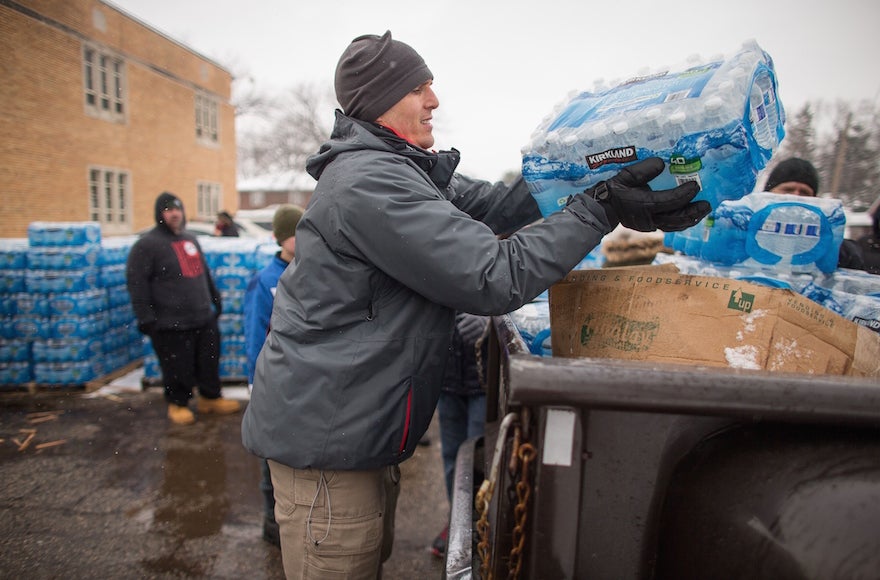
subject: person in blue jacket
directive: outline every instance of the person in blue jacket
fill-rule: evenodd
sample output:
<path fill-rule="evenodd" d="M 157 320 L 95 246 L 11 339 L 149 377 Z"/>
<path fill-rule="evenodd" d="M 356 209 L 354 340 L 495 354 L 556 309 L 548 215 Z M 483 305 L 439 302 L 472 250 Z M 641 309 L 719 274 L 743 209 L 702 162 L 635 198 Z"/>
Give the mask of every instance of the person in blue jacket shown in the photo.
<path fill-rule="evenodd" d="M 391 516 L 385 482 L 399 474 L 399 464 L 413 454 L 432 419 L 439 398 L 457 310 L 482 315 L 500 315 L 518 309 L 565 276 L 619 223 L 641 231 L 686 229 L 698 223 L 711 209 L 706 201 L 692 201 L 700 187 L 692 181 L 670 190 L 653 191 L 646 185 L 666 168 L 657 157 L 634 162 L 610 179 L 573 196 L 562 210 L 543 218 L 522 177 L 512 185 L 475 180 L 456 172 L 459 151 L 433 151 L 433 111 L 439 107 L 431 72 L 417 51 L 386 33 L 355 38 L 342 54 L 335 72 L 336 95 L 341 107 L 329 140 L 307 162 L 306 169 L 318 182 L 297 230 L 298 257 L 279 279 L 268 336 L 257 362 L 251 398 L 242 421 L 242 442 L 253 453 L 268 460 L 274 487 L 284 569 L 288 578 L 376 578 L 388 543 L 386 519 Z M 513 87 L 498 87 L 502 98 Z"/>
<path fill-rule="evenodd" d="M 248 383 L 252 385 L 255 365 L 269 329 L 270 319 L 278 280 L 283 272 L 295 257 L 295 233 L 296 227 L 303 213 L 303 209 L 293 204 L 284 204 L 277 208 L 273 217 L 272 226 L 275 239 L 280 248 L 269 263 L 249 281 L 244 300 L 244 323 L 248 369 Z M 267 462 L 263 459 L 260 487 L 264 497 L 263 539 L 280 547 L 278 526 L 274 514 L 275 503 L 274 492 Z"/>

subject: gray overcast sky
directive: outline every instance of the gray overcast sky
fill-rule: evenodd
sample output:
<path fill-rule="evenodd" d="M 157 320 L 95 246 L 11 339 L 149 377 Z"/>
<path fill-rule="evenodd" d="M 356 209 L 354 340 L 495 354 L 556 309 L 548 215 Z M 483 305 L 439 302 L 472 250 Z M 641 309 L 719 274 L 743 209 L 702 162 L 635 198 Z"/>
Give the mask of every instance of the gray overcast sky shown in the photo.
<path fill-rule="evenodd" d="M 520 165 L 520 150 L 543 118 L 573 90 L 589 90 L 596 79 L 622 79 L 666 66 L 676 69 L 693 54 L 705 58 L 735 52 L 745 40 L 754 39 L 773 58 L 779 83 L 780 98 L 790 116 L 808 100 L 880 100 L 880 32 L 880 1 L 862 0 L 810 3 L 799 0 L 705 0 L 698 2 L 567 0 L 479 0 L 431 2 L 376 0 L 335 0 L 331 2 L 282 0 L 111 0 L 112 4 L 232 70 L 252 74 L 258 87 L 276 91 L 303 82 L 331 84 L 337 59 L 352 38 L 365 33 L 380 34 L 390 28 L 394 37 L 413 46 L 425 59 L 434 74 L 440 107 L 435 113 L 435 148 L 457 147 L 462 153 L 461 172 L 491 180 Z"/>

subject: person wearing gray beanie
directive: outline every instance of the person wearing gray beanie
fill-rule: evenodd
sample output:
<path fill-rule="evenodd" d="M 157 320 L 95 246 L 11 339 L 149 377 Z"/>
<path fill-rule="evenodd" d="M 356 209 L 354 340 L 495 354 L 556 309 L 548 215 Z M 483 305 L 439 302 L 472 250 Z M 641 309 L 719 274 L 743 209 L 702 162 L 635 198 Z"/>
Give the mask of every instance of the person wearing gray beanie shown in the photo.
<path fill-rule="evenodd" d="M 343 53 L 338 63 L 335 75 L 335 88 L 337 99 L 346 115 L 364 121 L 373 122 L 411 91 L 427 81 L 433 79 L 433 75 L 420 55 L 411 46 L 392 38 L 391 31 L 386 31 L 381 37 L 376 35 L 365 35 L 355 38 Z"/>
<path fill-rule="evenodd" d="M 470 178 L 456 171 L 460 155 L 455 149 L 434 151 L 433 112 L 440 106 L 429 67 L 413 48 L 388 33 L 358 36 L 345 48 L 336 68 L 335 89 L 340 106 L 330 138 L 307 160 L 306 169 L 317 182 L 309 204 L 296 227 L 296 259 L 278 279 L 269 330 L 255 363 L 252 391 L 241 426 L 243 446 L 269 463 L 284 567 L 287 578 L 323 577 L 330 573 L 347 577 L 376 578 L 392 550 L 400 463 L 411 457 L 428 429 L 438 403 L 453 337 L 456 310 L 486 316 L 508 313 L 527 304 L 574 268 L 619 223 L 644 231 L 685 229 L 699 222 L 710 210 L 707 201 L 692 202 L 700 187 L 693 181 L 665 191 L 652 191 L 647 184 L 666 168 L 657 157 L 640 160 L 605 182 L 572 196 L 565 207 L 544 219 L 522 176 L 509 185 Z"/>

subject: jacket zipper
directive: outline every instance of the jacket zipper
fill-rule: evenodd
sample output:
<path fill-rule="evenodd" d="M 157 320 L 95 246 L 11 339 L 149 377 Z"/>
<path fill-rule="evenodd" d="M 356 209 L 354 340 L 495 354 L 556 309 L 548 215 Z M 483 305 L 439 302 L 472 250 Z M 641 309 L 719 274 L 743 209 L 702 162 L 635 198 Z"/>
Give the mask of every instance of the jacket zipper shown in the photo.
<path fill-rule="evenodd" d="M 410 427 L 411 419 L 412 396 L 413 394 L 412 387 L 410 387 L 407 398 L 405 422 L 403 434 L 398 453 L 399 455 L 404 453 Z"/>

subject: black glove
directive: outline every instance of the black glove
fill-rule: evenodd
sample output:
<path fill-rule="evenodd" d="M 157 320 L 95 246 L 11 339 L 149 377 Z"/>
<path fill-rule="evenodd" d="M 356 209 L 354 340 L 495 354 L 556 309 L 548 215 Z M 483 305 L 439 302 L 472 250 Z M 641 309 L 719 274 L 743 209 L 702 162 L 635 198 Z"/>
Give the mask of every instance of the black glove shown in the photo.
<path fill-rule="evenodd" d="M 626 227 L 643 232 L 651 232 L 657 229 L 665 231 L 679 231 L 694 226 L 712 210 L 708 201 L 691 201 L 699 191 L 699 185 L 695 182 L 687 182 L 672 189 L 654 191 L 646 184 L 663 172 L 664 162 L 658 157 L 652 157 L 635 163 L 625 168 L 612 178 L 596 185 L 573 197 L 574 199 L 583 195 L 598 201 L 603 208 L 612 227 L 618 222 Z"/>
<path fill-rule="evenodd" d="M 459 333 L 466 344 L 473 344 L 483 334 L 489 319 L 488 317 L 464 313 L 459 313 L 456 317 L 456 323 Z"/>

